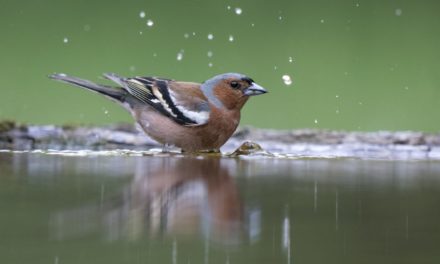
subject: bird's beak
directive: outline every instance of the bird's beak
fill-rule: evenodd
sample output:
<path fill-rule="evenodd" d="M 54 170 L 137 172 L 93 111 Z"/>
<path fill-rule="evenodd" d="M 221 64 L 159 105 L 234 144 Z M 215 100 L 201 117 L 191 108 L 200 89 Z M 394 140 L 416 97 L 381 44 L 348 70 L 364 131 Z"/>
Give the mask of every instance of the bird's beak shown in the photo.
<path fill-rule="evenodd" d="M 245 90 L 244 91 L 244 95 L 249 96 L 259 95 L 262 94 L 267 93 L 267 90 L 262 87 L 259 85 L 255 83 L 251 83 L 253 84 Z"/>

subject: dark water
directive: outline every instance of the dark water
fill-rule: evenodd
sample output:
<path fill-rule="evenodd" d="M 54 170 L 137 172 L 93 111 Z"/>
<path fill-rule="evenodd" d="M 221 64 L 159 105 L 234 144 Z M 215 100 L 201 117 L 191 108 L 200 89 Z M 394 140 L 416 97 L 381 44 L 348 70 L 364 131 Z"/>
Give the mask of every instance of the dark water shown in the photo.
<path fill-rule="evenodd" d="M 305 159 L 294 160 L 258 159 L 247 160 L 237 159 L 163 157 L 78 157 L 38 154 L 16 154 L 0 153 L 0 263 L 277 263 L 440 263 L 440 163 L 428 162 L 382 162 L 378 161 Z"/>

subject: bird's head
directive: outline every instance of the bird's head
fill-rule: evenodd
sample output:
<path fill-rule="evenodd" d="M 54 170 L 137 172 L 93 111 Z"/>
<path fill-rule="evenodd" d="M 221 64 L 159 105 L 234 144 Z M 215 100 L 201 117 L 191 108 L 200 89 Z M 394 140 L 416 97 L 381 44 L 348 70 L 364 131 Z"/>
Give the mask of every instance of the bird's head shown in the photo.
<path fill-rule="evenodd" d="M 204 94 L 212 104 L 219 108 L 236 109 L 241 109 L 241 108 L 250 96 L 258 95 L 267 93 L 266 89 L 257 84 L 250 78 L 242 74 L 234 73 L 227 73 L 218 75 L 204 82 L 201 87 Z"/>

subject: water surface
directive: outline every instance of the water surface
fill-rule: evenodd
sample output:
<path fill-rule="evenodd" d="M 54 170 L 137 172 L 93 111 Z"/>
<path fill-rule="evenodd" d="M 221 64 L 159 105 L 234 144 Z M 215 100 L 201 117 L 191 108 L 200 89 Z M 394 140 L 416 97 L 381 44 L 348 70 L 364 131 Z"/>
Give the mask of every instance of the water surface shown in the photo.
<path fill-rule="evenodd" d="M 0 153 L 0 263 L 278 263 L 439 263 L 440 227 L 440 162 L 371 161 L 343 159 L 303 159 L 291 160 L 269 159 L 234 159 L 199 157 L 147 157 L 99 156 L 75 157 L 58 155 L 15 153 Z"/>

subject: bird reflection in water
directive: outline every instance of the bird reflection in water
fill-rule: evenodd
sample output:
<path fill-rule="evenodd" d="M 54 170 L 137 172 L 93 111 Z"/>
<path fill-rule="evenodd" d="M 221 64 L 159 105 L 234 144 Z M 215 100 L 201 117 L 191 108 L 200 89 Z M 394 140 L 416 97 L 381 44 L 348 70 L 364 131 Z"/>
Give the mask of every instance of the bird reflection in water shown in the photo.
<path fill-rule="evenodd" d="M 246 210 L 246 217 L 234 180 L 229 174 L 229 170 L 235 170 L 235 160 L 226 160 L 214 157 L 200 158 L 162 158 L 139 158 L 136 162 L 135 174 L 131 182 L 118 197 L 102 198 L 101 204 L 97 203 L 86 205 L 80 208 L 61 211 L 54 214 L 51 218 L 52 229 L 56 238 L 65 239 L 95 232 L 101 228 L 107 240 L 117 240 L 122 239 L 137 240 L 144 236 L 191 235 L 201 234 L 206 238 L 229 244 L 239 243 L 247 234 L 254 237 L 261 227 L 254 225 L 260 221 L 254 217 L 260 214 L 254 210 Z M 245 226 L 251 226 L 250 230 Z M 244 223 L 250 221 L 254 223 Z"/>

